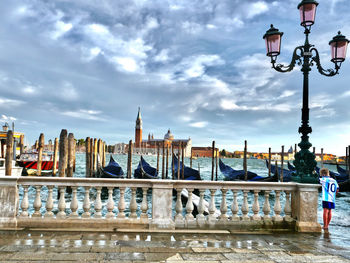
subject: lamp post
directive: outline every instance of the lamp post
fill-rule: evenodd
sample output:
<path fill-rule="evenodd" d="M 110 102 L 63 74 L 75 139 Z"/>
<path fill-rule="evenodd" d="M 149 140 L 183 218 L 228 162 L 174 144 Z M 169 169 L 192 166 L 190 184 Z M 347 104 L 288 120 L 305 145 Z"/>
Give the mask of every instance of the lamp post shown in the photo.
<path fill-rule="evenodd" d="M 334 64 L 334 69 L 324 69 L 320 63 L 319 52 L 314 46 L 309 43 L 309 35 L 315 20 L 316 10 L 318 3 L 314 0 L 302 0 L 298 6 L 300 13 L 301 24 L 305 29 L 305 41 L 304 45 L 296 47 L 293 53 L 292 59 L 290 64 L 286 66 L 282 64 L 277 64 L 277 57 L 280 53 L 282 32 L 272 26 L 266 33 L 263 38 L 266 42 L 267 54 L 271 59 L 272 66 L 276 71 L 284 73 L 292 71 L 296 64 L 300 65 L 303 73 L 303 94 L 302 117 L 302 123 L 299 128 L 298 132 L 302 134 L 300 143 L 298 144 L 301 150 L 295 154 L 294 164 L 297 169 L 292 179 L 293 181 L 305 183 L 318 183 L 318 177 L 315 171 L 316 164 L 315 155 L 308 150 L 312 145 L 309 141 L 309 134 L 313 131 L 309 124 L 309 73 L 315 64 L 320 74 L 330 77 L 337 75 L 343 61 L 345 60 L 347 47 L 349 40 L 339 32 L 329 43 L 331 50 L 332 59 L 331 60 Z"/>

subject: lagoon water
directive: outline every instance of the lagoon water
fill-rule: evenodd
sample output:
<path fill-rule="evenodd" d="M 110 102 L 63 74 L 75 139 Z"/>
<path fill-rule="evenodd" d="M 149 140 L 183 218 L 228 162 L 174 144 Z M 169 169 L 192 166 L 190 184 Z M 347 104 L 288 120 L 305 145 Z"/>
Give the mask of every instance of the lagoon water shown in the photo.
<path fill-rule="evenodd" d="M 329 229 L 332 235 L 336 236 L 337 240 L 341 240 L 341 236 L 350 236 L 350 192 L 344 192 L 337 195 L 336 208 L 333 212 L 333 217 Z M 198 158 L 197 160 L 193 160 L 192 163 L 193 168 L 198 169 L 198 164 L 200 167 L 200 172 L 202 180 L 210 180 L 211 176 L 211 158 Z M 261 176 L 268 176 L 268 171 L 266 167 L 265 160 L 252 159 L 248 159 L 248 170 L 256 173 Z M 77 154 L 76 159 L 76 171 L 73 177 L 85 177 L 85 154 Z M 243 169 L 243 159 L 224 159 L 225 164 L 229 165 L 235 169 Z M 127 155 L 113 155 L 114 159 L 120 164 L 126 173 L 127 159 Z M 84 189 L 80 187 L 78 189 L 79 213 L 82 213 L 82 205 L 84 197 Z M 45 203 L 47 196 L 47 192 L 46 187 L 43 187 L 41 195 L 43 204 L 40 212 L 45 213 Z M 148 155 L 144 156 L 145 160 L 155 167 L 156 167 L 157 160 L 156 156 Z M 140 155 L 133 155 L 132 167 L 133 171 L 137 166 L 140 159 Z M 322 217 L 321 194 L 320 193 L 318 215 L 319 221 L 322 225 Z M 221 199 L 221 195 L 219 191 L 216 194 L 216 206 L 219 210 Z M 35 196 L 35 189 L 30 186 L 29 193 L 29 199 L 34 200 Z M 117 205 L 119 195 L 119 189 L 115 189 L 114 194 L 114 199 Z M 232 200 L 232 193 L 229 191 L 227 195 L 227 202 L 230 207 Z M 71 194 L 65 194 L 68 209 L 69 207 L 71 198 Z M 92 202 L 94 201 L 96 192 L 92 189 L 90 193 L 90 197 Z M 127 207 L 125 211 L 128 215 L 128 200 L 130 196 L 127 189 L 126 196 Z M 142 194 L 137 194 L 137 202 L 139 206 L 142 199 Z M 106 194 L 102 194 L 103 205 L 105 206 L 107 198 Z M 271 211 L 273 208 L 274 199 L 272 194 L 270 197 Z M 324 165 L 334 172 L 337 167 L 329 165 Z M 222 181 L 224 177 L 218 170 L 218 180 Z M 259 202 L 262 210 L 263 199 L 263 195 L 260 195 Z M 171 177 L 171 160 L 169 157 L 169 177 Z M 188 158 L 185 158 L 185 165 L 189 166 L 190 162 Z M 210 199 L 209 193 L 206 193 L 205 198 L 208 202 Z M 250 210 L 253 197 L 249 196 L 248 200 L 250 204 Z M 57 199 L 56 199 L 54 213 L 58 212 L 57 207 Z M 239 196 L 238 200 L 240 205 L 242 202 L 242 195 Z M 160 157 L 159 171 L 162 169 L 161 162 L 162 158 Z M 20 198 L 22 197 L 23 191 L 20 186 Z M 54 191 L 54 199 L 57 198 L 57 191 Z M 106 163 L 108 163 L 109 155 L 107 154 Z M 30 207 L 29 212 L 33 212 L 33 207 Z M 103 213 L 107 213 L 105 207 L 104 208 Z M 231 215 L 230 208 L 227 215 Z M 149 214 L 151 211 L 151 207 L 149 207 Z M 284 199 L 284 194 L 280 197 Z M 175 196 L 173 201 L 175 205 Z M 117 208 L 115 208 L 115 212 L 117 212 Z M 282 199 L 282 205 L 284 202 Z M 33 204 L 32 200 L 30 203 Z"/>

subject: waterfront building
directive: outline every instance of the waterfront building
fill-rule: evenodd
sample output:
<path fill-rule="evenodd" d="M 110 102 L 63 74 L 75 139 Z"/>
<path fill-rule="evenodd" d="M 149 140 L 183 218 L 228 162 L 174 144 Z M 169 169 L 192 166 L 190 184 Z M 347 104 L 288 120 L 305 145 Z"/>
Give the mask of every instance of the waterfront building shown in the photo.
<path fill-rule="evenodd" d="M 209 157 L 211 158 L 213 154 L 213 148 L 211 147 L 192 147 L 192 156 L 195 157 Z M 217 148 L 215 148 L 214 153 L 214 157 L 219 157 L 220 155 L 219 149 Z"/>
<path fill-rule="evenodd" d="M 142 121 L 140 108 L 139 107 L 136 120 L 135 131 L 135 135 L 134 152 L 141 154 L 156 154 L 158 147 L 161 155 L 163 151 L 163 143 L 165 149 L 168 148 L 174 147 L 174 153 L 178 153 L 181 143 L 184 148 L 184 157 L 190 157 L 192 148 L 192 142 L 191 138 L 185 139 L 175 139 L 169 128 L 164 137 L 160 139 L 154 138 L 153 134 L 148 133 L 148 138 L 145 140 L 142 139 L 142 132 L 143 134 L 142 125 Z M 126 147 L 126 151 L 127 149 L 129 147 Z"/>
<path fill-rule="evenodd" d="M 6 123 L 1 127 L 3 128 L 1 132 L 0 130 L 0 158 L 5 158 L 6 149 L 6 145 L 7 133 L 9 129 L 9 127 L 8 123 Z M 17 156 L 18 153 L 19 155 L 20 149 L 19 144 L 22 137 L 22 142 L 24 139 L 24 133 L 18 132 L 14 132 L 13 136 L 14 138 L 14 146 L 16 150 L 15 152 Z M 14 130 L 14 123 L 12 129 Z"/>

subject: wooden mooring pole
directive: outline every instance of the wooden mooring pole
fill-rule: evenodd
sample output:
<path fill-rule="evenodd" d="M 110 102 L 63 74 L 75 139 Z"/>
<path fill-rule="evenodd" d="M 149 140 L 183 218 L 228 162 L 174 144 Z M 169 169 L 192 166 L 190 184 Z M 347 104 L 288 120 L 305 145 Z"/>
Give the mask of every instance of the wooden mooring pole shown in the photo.
<path fill-rule="evenodd" d="M 192 168 L 192 158 L 193 160 L 192 155 L 192 147 L 191 149 L 190 162 L 190 168 Z"/>
<path fill-rule="evenodd" d="M 159 156 L 160 148 L 158 142 L 156 143 L 157 147 L 157 173 L 159 173 Z"/>
<path fill-rule="evenodd" d="M 165 142 L 163 139 L 162 146 L 162 179 L 166 178 L 165 177 Z"/>
<path fill-rule="evenodd" d="M 133 147 L 132 140 L 130 140 L 129 143 L 128 159 L 127 172 L 127 178 L 131 179 L 132 171 L 132 155 Z"/>
<path fill-rule="evenodd" d="M 243 168 L 245 172 L 245 180 L 246 182 L 248 178 L 247 177 L 247 142 L 245 139 L 244 144 L 245 144 L 244 149 L 244 155 L 243 164 Z"/>
<path fill-rule="evenodd" d="M 211 181 L 214 181 L 214 167 L 215 169 L 214 164 L 214 160 L 215 156 L 214 158 L 215 146 L 215 141 L 212 141 L 212 166 L 211 177 Z"/>
<path fill-rule="evenodd" d="M 269 147 L 269 151 L 268 162 L 268 176 L 271 177 L 271 147 Z"/>
<path fill-rule="evenodd" d="M 69 133 L 68 138 L 68 153 L 67 170 L 67 177 L 73 177 L 73 173 L 74 159 L 74 143 L 75 145 L 74 135 L 73 133 Z"/>
<path fill-rule="evenodd" d="M 165 178 L 168 179 L 168 162 L 169 148 L 168 144 L 167 143 L 166 152 L 166 171 Z"/>
<path fill-rule="evenodd" d="M 93 153 L 93 172 L 94 176 L 97 170 L 97 154 L 98 146 L 98 142 L 97 138 L 94 138 Z"/>
<path fill-rule="evenodd" d="M 276 158 L 275 163 L 275 168 L 276 166 L 275 173 L 278 181 L 280 181 L 278 169 L 278 163 Z"/>
<path fill-rule="evenodd" d="M 349 177 L 350 180 L 350 144 L 348 147 L 348 172 L 347 170 Z"/>
<path fill-rule="evenodd" d="M 281 159 L 281 170 L 280 181 L 283 182 L 283 172 L 284 158 L 284 145 L 282 146 Z"/>
<path fill-rule="evenodd" d="M 7 132 L 6 147 L 5 165 L 5 175 L 7 176 L 11 176 L 12 174 L 12 169 L 13 151 L 13 132 L 14 131 L 10 130 Z"/>
<path fill-rule="evenodd" d="M 316 151 L 314 146 L 313 149 L 313 154 L 315 154 L 315 150 Z"/>
<path fill-rule="evenodd" d="M 180 180 L 180 161 L 181 153 L 180 148 L 181 150 L 180 141 L 178 147 L 178 151 L 177 166 L 177 179 Z"/>
<path fill-rule="evenodd" d="M 297 144 L 295 144 L 294 149 L 294 153 L 297 153 Z"/>
<path fill-rule="evenodd" d="M 38 148 L 38 152 L 37 169 L 37 176 L 41 176 L 42 168 L 42 162 L 43 148 L 45 143 L 44 139 L 44 135 L 42 132 L 39 137 Z"/>
<path fill-rule="evenodd" d="M 215 164 L 216 162 L 215 167 L 215 172 L 216 176 L 215 177 L 215 181 L 218 181 L 218 152 L 215 148 Z"/>
<path fill-rule="evenodd" d="M 60 134 L 59 147 L 59 177 L 65 177 L 66 174 L 65 173 L 67 166 L 68 148 L 68 144 L 67 131 L 66 129 L 62 129 Z"/>
<path fill-rule="evenodd" d="M 87 137 L 85 141 L 86 153 L 86 172 L 85 174 L 86 178 L 89 178 L 91 174 L 90 167 L 91 169 L 91 162 L 90 164 L 91 160 L 90 158 L 91 156 L 91 150 L 90 145 L 91 147 L 90 141 L 90 137 Z"/>
<path fill-rule="evenodd" d="M 181 177 L 183 181 L 185 179 L 184 174 L 184 156 L 185 158 L 184 149 L 184 144 L 185 143 L 181 142 L 181 156 L 182 160 L 181 158 L 182 164 L 182 168 L 181 166 L 182 171 L 181 172 Z"/>
<path fill-rule="evenodd" d="M 323 148 L 321 148 L 321 168 L 325 167 L 324 166 L 324 161 Z"/>
<path fill-rule="evenodd" d="M 106 142 L 103 142 L 103 153 L 102 158 L 103 156 L 102 161 L 102 167 L 105 167 L 106 165 L 105 166 L 106 162 Z"/>
<path fill-rule="evenodd" d="M 174 146 L 173 142 L 171 146 L 172 156 L 172 179 L 175 180 L 175 175 L 174 160 Z"/>
<path fill-rule="evenodd" d="M 20 138 L 20 154 L 21 156 L 24 151 L 24 135 L 21 135 Z"/>
<path fill-rule="evenodd" d="M 94 144 L 94 140 L 92 137 L 90 140 L 90 177 L 94 177 L 93 166 L 93 160 L 94 162 L 93 154 Z"/>
<path fill-rule="evenodd" d="M 57 174 L 57 165 L 58 157 L 57 159 L 58 155 L 58 149 L 59 145 L 58 138 L 55 138 L 54 143 L 54 149 L 53 162 L 53 166 L 52 175 L 54 178 Z"/>

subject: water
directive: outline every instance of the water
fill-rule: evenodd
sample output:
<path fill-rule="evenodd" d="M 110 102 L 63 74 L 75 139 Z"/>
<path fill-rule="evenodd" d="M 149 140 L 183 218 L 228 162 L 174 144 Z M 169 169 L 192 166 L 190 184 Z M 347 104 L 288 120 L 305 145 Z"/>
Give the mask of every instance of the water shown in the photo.
<path fill-rule="evenodd" d="M 350 235 L 350 192 L 344 192 L 337 195 L 336 208 L 333 212 L 333 217 L 330 226 L 330 232 L 338 237 Z M 196 169 L 200 166 L 200 172 L 202 180 L 210 180 L 211 176 L 211 166 L 212 162 L 211 158 L 199 158 L 196 160 L 192 160 L 192 167 Z M 248 159 L 248 170 L 256 173 L 261 176 L 268 176 L 268 171 L 266 167 L 265 160 L 252 159 Z M 76 159 L 76 171 L 73 177 L 85 177 L 85 154 L 77 154 Z M 225 164 L 229 165 L 235 169 L 243 169 L 243 163 L 242 159 L 224 159 Z M 114 159 L 120 164 L 126 173 L 127 155 L 113 155 Z M 85 189 L 79 186 L 78 190 L 79 214 L 83 212 L 82 208 Z M 47 188 L 43 187 L 41 195 L 43 204 L 40 212 L 45 213 L 45 202 L 47 198 Z M 145 155 L 144 159 L 154 167 L 156 167 L 157 161 L 157 156 Z M 322 225 L 322 210 L 321 193 L 319 197 L 318 220 Z M 134 154 L 132 161 L 132 170 L 136 168 L 141 157 Z M 29 193 L 30 205 L 35 198 L 35 188 L 29 187 Z M 127 189 L 125 196 L 127 207 L 125 211 L 128 216 L 129 211 L 128 207 L 130 196 L 130 189 Z M 105 214 L 107 212 L 105 206 L 107 202 L 107 197 L 106 193 L 102 193 L 103 209 L 102 213 Z M 93 202 L 96 196 L 96 192 L 93 188 L 90 192 L 91 207 L 93 210 Z M 57 191 L 55 188 L 53 196 L 55 202 L 53 212 L 57 214 Z M 219 210 L 221 199 L 221 194 L 218 190 L 216 196 L 216 206 Z M 119 197 L 119 189 L 114 189 L 114 197 L 115 205 L 117 205 Z M 142 200 L 142 192 L 137 192 L 136 200 L 140 208 Z M 230 206 L 232 202 L 232 192 L 228 190 L 227 197 L 227 204 Z M 271 216 L 273 212 L 274 195 L 270 194 Z M 70 205 L 71 195 L 66 193 L 67 208 Z M 264 200 L 264 196 L 260 194 L 259 200 L 261 210 Z M 151 197 L 148 196 L 149 206 L 148 214 L 151 215 Z M 331 165 L 324 165 L 329 169 L 336 172 L 336 167 Z M 248 201 L 251 209 L 251 205 L 253 201 L 253 196 L 249 194 Z M 239 207 L 242 203 L 243 197 L 240 193 L 238 197 Z M 282 208 L 283 210 L 285 196 L 282 192 L 281 199 Z M 210 198 L 209 191 L 206 191 L 205 199 L 209 202 Z M 218 170 L 218 180 L 222 181 L 224 177 Z M 171 177 L 171 160 L 169 157 L 169 177 Z M 189 158 L 185 158 L 185 165 L 189 165 L 190 161 Z M 161 163 L 162 159 L 160 155 L 159 171 L 162 169 Z M 20 186 L 20 198 L 22 198 L 23 190 Z M 29 213 L 34 212 L 33 207 L 29 207 Z M 109 155 L 106 156 L 107 164 L 109 159 Z M 230 208 L 227 214 L 231 215 Z M 118 212 L 117 207 L 113 212 Z M 173 206 L 176 200 L 174 196 Z M 67 209 L 68 214 L 70 209 Z M 253 213 L 250 210 L 250 215 Z M 149 190 L 149 195 L 151 195 Z"/>

